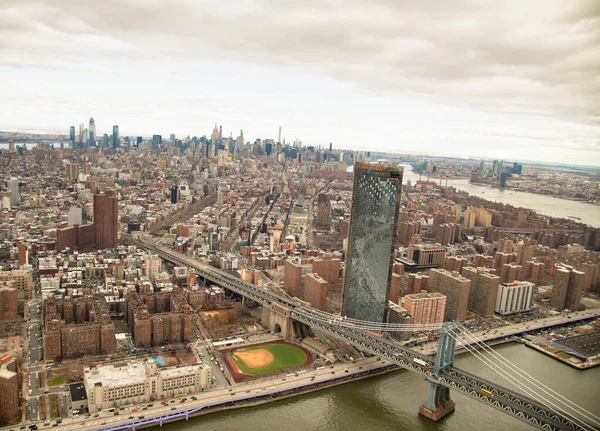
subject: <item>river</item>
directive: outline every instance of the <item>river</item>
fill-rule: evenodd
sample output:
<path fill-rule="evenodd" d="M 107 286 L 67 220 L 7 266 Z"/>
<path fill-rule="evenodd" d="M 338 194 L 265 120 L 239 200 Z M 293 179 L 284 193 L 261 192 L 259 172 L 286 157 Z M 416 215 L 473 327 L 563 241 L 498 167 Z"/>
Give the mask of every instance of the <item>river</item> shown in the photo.
<path fill-rule="evenodd" d="M 508 190 L 503 190 L 481 186 L 473 185 L 466 179 L 455 179 L 453 180 L 448 180 L 448 185 L 454 187 L 458 190 L 465 191 L 471 195 L 480 197 L 487 200 L 535 210 L 537 213 L 553 217 L 568 218 L 571 216 L 579 217 L 583 223 L 596 227 L 600 227 L 600 206 L 542 195 Z M 403 178 L 404 185 L 410 178 L 412 185 L 419 179 L 419 175 L 413 172 L 411 166 L 403 165 L 405 167 Z M 439 179 L 431 179 L 439 184 Z M 446 184 L 445 180 L 442 180 L 442 185 Z M 423 180 L 428 179 L 424 175 Z"/>
<path fill-rule="evenodd" d="M 164 431 L 215 431 L 254 430 L 301 431 L 323 430 L 331 431 L 366 430 L 370 431 L 399 430 L 441 430 L 445 431 L 480 430 L 532 430 L 530 426 L 497 410 L 456 392 L 450 392 L 456 403 L 456 411 L 438 424 L 418 415 L 419 406 L 427 400 L 429 386 L 419 375 L 403 370 L 388 374 L 265 405 L 250 408 L 217 413 L 163 426 Z M 517 364 L 524 370 L 569 399 L 595 414 L 600 416 L 600 404 L 597 397 L 600 367 L 583 371 L 572 368 L 521 344 L 512 343 L 496 347 L 496 351 Z M 465 354 L 457 357 L 456 366 L 482 376 L 491 378 L 482 371 L 483 365 L 475 357 Z"/>

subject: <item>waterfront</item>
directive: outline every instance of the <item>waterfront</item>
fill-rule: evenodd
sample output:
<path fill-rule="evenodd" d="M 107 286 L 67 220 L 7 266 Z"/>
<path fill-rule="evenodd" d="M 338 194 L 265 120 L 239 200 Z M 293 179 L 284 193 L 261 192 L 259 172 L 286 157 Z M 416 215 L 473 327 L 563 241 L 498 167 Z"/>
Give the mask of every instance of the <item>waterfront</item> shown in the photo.
<path fill-rule="evenodd" d="M 448 186 L 452 186 L 459 190 L 465 191 L 471 195 L 480 197 L 487 200 L 535 210 L 537 213 L 553 217 L 568 218 L 571 216 L 579 217 L 581 222 L 596 227 L 600 227 L 600 206 L 542 195 L 508 190 L 503 190 L 481 186 L 471 184 L 468 179 L 456 179 L 454 180 L 448 180 Z M 414 173 L 409 166 L 403 165 L 405 168 L 403 178 L 404 185 L 410 179 L 413 185 L 419 179 L 419 175 Z M 439 184 L 439 179 L 430 179 L 434 181 Z M 421 179 L 426 180 L 427 178 L 424 174 Z M 445 180 L 442 180 L 442 185 L 446 184 Z"/>
<path fill-rule="evenodd" d="M 266 405 L 218 413 L 163 426 L 164 431 L 184 430 L 189 431 L 200 429 L 209 431 L 226 430 L 306 430 L 436 430 L 453 431 L 477 429 L 500 430 L 532 430 L 530 426 L 454 391 L 451 396 L 457 403 L 456 411 L 444 421 L 436 424 L 418 415 L 418 408 L 427 398 L 429 386 L 420 376 L 406 371 L 399 371 L 382 376 L 364 380 Z M 600 375 L 600 367 L 584 371 L 574 369 L 521 344 L 513 343 L 496 347 L 495 350 L 564 396 L 595 414 L 600 416 L 600 407 L 595 396 Z M 471 355 L 462 355 L 457 358 L 457 366 L 484 377 L 489 377 L 478 360 Z"/>

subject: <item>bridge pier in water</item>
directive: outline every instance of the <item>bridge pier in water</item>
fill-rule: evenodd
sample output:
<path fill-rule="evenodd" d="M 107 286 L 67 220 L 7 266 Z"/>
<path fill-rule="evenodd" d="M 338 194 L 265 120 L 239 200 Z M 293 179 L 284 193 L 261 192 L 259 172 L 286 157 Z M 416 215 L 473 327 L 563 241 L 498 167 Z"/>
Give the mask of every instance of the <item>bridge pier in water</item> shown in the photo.
<path fill-rule="evenodd" d="M 436 422 L 451 413 L 455 410 L 455 403 L 450 397 L 450 389 L 431 380 L 431 388 L 427 403 L 423 404 L 419 409 L 420 414 Z M 435 371 L 434 376 L 438 375 L 440 371 L 452 364 L 455 356 L 456 340 L 451 334 L 456 329 L 457 322 L 445 322 L 440 330 L 440 336 L 434 369 Z"/>

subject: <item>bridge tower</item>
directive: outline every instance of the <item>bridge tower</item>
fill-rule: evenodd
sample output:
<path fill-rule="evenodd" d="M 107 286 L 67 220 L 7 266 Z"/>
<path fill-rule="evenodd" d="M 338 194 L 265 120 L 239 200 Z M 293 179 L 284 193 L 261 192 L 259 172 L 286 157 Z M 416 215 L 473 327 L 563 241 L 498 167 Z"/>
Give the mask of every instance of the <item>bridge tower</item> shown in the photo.
<path fill-rule="evenodd" d="M 435 380 L 430 380 L 431 384 L 430 392 L 427 403 L 423 404 L 419 410 L 420 414 L 436 422 L 454 411 L 455 407 L 455 403 L 450 397 L 450 389 L 435 382 Z M 436 379 L 440 371 L 445 369 L 454 362 L 456 346 L 456 340 L 454 334 L 458 325 L 457 321 L 455 322 L 445 322 L 440 330 L 440 336 L 434 369 L 434 375 Z"/>

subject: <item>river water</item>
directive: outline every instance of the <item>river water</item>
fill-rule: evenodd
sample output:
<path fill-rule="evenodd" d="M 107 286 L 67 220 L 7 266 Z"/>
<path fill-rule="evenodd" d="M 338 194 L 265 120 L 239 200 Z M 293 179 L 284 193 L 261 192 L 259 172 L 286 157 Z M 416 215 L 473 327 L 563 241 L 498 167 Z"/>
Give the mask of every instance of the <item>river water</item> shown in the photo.
<path fill-rule="evenodd" d="M 447 431 L 478 430 L 532 430 L 530 426 L 501 412 L 452 390 L 451 396 L 456 402 L 456 411 L 438 424 L 418 415 L 419 406 L 425 402 L 428 396 L 429 386 L 421 376 L 402 370 L 384 375 L 256 407 L 217 413 L 163 426 L 164 431 L 189 431 L 196 430 L 209 431 L 238 430 L 242 431 L 259 430 L 296 431 L 327 430 L 337 431 L 360 430 L 376 431 L 393 430 L 440 430 Z M 496 347 L 497 351 L 543 383 L 589 411 L 600 416 L 600 403 L 597 396 L 600 373 L 599 367 L 583 371 L 572 368 L 521 344 L 512 343 Z M 478 359 L 468 354 L 457 356 L 456 366 L 492 380 Z"/>
<path fill-rule="evenodd" d="M 542 195 L 508 190 L 503 190 L 481 186 L 473 185 L 466 179 L 456 179 L 454 180 L 448 180 L 448 186 L 452 186 L 459 190 L 465 191 L 471 195 L 480 197 L 487 200 L 535 210 L 537 213 L 553 217 L 568 218 L 571 216 L 579 217 L 583 223 L 596 227 L 600 227 L 600 206 Z M 409 165 L 402 165 L 405 167 L 403 178 L 404 185 L 410 179 L 413 186 L 420 176 L 414 173 Z M 430 179 L 439 184 L 439 179 Z M 425 180 L 428 178 L 424 175 L 421 179 Z M 442 185 L 446 184 L 445 180 L 442 180 Z"/>

